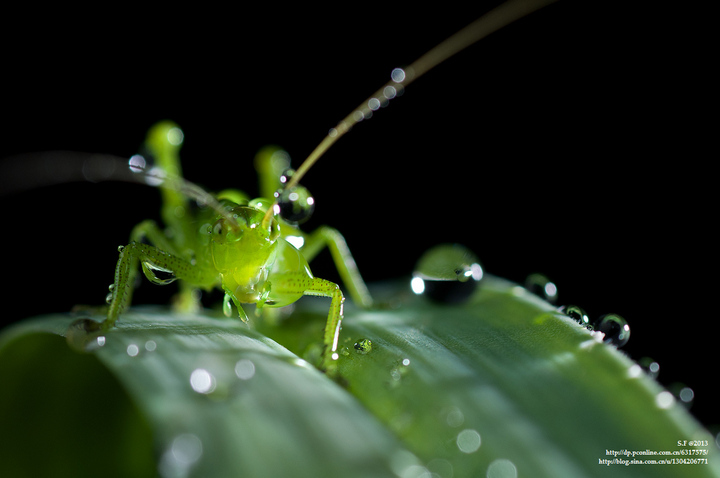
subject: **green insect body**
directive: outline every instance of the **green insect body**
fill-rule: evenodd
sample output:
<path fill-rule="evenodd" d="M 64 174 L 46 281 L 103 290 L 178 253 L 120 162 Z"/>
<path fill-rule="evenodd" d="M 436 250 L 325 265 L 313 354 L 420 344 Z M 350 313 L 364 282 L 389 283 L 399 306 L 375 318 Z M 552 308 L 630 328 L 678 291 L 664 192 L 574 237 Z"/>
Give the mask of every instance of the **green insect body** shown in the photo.
<path fill-rule="evenodd" d="M 162 230 L 154 221 L 144 221 L 133 229 L 129 244 L 119 249 L 120 255 L 107 301 L 109 305 L 107 318 L 99 328 L 106 330 L 112 327 L 130 302 L 139 264 L 148 280 L 158 284 L 166 284 L 180 279 L 180 291 L 175 307 L 181 310 L 191 310 L 198 307 L 198 290 L 210 290 L 219 286 L 224 292 L 223 310 L 229 317 L 234 303 L 242 320 L 248 321 L 241 304 L 255 304 L 257 312 L 266 307 L 283 307 L 306 295 L 328 297 L 331 302 L 324 333 L 321 366 L 328 373 L 334 372 L 340 326 L 343 316 L 344 297 L 338 284 L 313 276 L 308 264 L 322 248 L 328 247 L 345 286 L 355 303 L 368 308 L 373 302 L 343 237 L 336 229 L 322 227 L 311 234 L 306 234 L 285 219 L 295 220 L 311 207 L 307 192 L 297 183 L 326 151 L 355 125 L 401 93 L 409 84 L 446 59 L 496 30 L 556 0 L 510 0 L 469 25 L 431 50 L 403 70 L 398 68 L 392 71 L 391 80 L 335 126 L 292 176 L 283 173 L 289 166 L 288 155 L 277 148 L 263 149 L 256 158 L 262 198 L 251 200 L 239 190 L 227 190 L 213 196 L 183 179 L 178 155 L 183 136 L 182 131 L 172 122 L 162 122 L 151 129 L 145 146 L 156 159 L 161 173 L 147 176 L 157 182 L 162 194 L 162 218 L 167 230 Z M 203 205 L 197 213 L 190 206 L 190 198 Z"/>
<path fill-rule="evenodd" d="M 113 326 L 131 299 L 139 264 L 149 281 L 161 285 L 180 280 L 180 291 L 175 306 L 181 310 L 193 310 L 199 306 L 197 290 L 209 291 L 219 286 L 225 293 L 223 307 L 225 314 L 231 316 L 233 303 L 241 319 L 247 321 L 242 304 L 255 304 L 259 312 L 264 307 L 281 307 L 291 304 L 304 295 L 327 297 L 331 302 L 323 339 L 324 349 L 321 366 L 327 371 L 333 370 L 345 297 L 337 284 L 314 276 L 308 263 L 324 246 L 328 246 L 342 278 L 355 302 L 362 306 L 371 306 L 372 299 L 361 277 L 342 235 L 332 228 L 322 227 L 309 235 L 281 218 L 277 200 L 262 198 L 251 200 L 240 190 L 226 190 L 211 198 L 204 192 L 189 194 L 181 175 L 179 156 L 182 134 L 178 126 L 170 122 L 162 122 L 151 128 L 145 146 L 155 158 L 161 171 L 162 217 L 167 229 L 163 230 L 153 221 L 143 221 L 132 230 L 129 245 L 121 246 L 113 284 L 109 289 L 107 318 L 100 327 L 107 329 Z M 270 147 L 257 154 L 256 165 L 260 176 L 261 192 L 269 197 L 282 188 L 282 171 L 289 166 L 288 155 L 278 148 Z M 188 195 L 208 204 L 196 211 L 191 208 Z"/>

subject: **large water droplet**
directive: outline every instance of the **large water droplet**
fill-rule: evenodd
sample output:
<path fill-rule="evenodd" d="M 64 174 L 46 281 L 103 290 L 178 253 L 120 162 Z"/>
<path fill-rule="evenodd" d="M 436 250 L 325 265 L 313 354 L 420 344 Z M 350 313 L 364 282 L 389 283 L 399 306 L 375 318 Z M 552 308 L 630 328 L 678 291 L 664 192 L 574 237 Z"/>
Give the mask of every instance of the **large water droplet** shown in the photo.
<path fill-rule="evenodd" d="M 288 189 L 283 189 L 277 192 L 276 195 L 278 201 L 279 215 L 286 221 L 293 224 L 300 224 L 308 220 L 314 211 L 315 203 L 314 199 L 310 193 L 305 187 L 299 185 Z"/>
<path fill-rule="evenodd" d="M 604 341 L 618 347 L 622 347 L 628 342 L 630 335 L 630 328 L 626 320 L 618 314 L 607 314 L 600 317 L 597 325 L 595 329 L 605 334 Z"/>
<path fill-rule="evenodd" d="M 535 273 L 528 275 L 525 281 L 525 288 L 534 294 L 544 299 L 548 302 L 553 303 L 557 300 L 558 293 L 556 285 L 543 274 Z"/>
<path fill-rule="evenodd" d="M 418 295 L 424 295 L 433 300 L 448 303 L 460 303 L 469 299 L 475 291 L 483 276 L 483 270 L 475 254 L 464 246 L 457 244 L 443 244 L 434 247 L 423 254 L 416 265 L 411 282 L 411 289 Z"/>

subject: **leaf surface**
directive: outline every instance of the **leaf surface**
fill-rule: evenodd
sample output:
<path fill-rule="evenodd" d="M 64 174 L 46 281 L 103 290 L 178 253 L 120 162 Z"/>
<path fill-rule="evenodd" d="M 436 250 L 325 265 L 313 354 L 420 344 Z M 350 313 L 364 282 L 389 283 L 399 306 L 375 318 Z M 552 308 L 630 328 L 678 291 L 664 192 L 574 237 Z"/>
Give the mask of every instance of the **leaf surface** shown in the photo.
<path fill-rule="evenodd" d="M 83 459 L 105 470 L 126 459 L 125 467 L 166 476 L 363 476 L 514 477 L 675 476 L 700 477 L 720 476 L 720 459 L 712 438 L 680 405 L 667 403 L 665 391 L 633 362 L 545 302 L 516 285 L 491 277 L 468 303 L 456 306 L 433 304 L 392 285 L 382 287 L 400 306 L 395 309 L 365 311 L 347 307 L 338 362 L 338 384 L 308 364 L 316 357 L 327 305 L 322 299 L 311 299 L 276 327 L 260 321 L 255 331 L 237 321 L 200 315 L 174 315 L 161 308 L 137 309 L 124 315 L 116 328 L 100 338 L 88 336 L 89 355 L 72 352 L 58 337 L 37 332 L 63 334 L 74 319 L 66 315 L 40 317 L 6 330 L 0 337 L 0 369 L 7 385 L 0 396 L 4 429 L 21 437 L 0 462 L 15 476 L 31 475 L 34 468 L 18 458 L 23 449 L 37 455 L 43 446 L 22 441 L 40 433 L 65 439 L 52 441 L 61 471 Z M 635 456 L 635 460 L 706 459 L 708 464 L 605 465 L 608 450 L 681 452 L 677 440 L 708 440 L 707 455 Z M 6 412 L 21 408 L 28 414 L 35 410 L 56 410 L 31 426 L 23 426 L 22 415 Z M 66 371 L 61 381 L 35 372 L 52 367 Z M 65 399 L 61 412 L 54 397 L 61 397 L 69 382 L 77 393 Z M 364 338 L 372 342 L 370 351 L 353 347 Z M 86 426 L 69 427 L 66 422 L 78 424 L 84 416 L 94 418 Z M 101 436 L 92 435 L 93 423 L 100 423 Z"/>

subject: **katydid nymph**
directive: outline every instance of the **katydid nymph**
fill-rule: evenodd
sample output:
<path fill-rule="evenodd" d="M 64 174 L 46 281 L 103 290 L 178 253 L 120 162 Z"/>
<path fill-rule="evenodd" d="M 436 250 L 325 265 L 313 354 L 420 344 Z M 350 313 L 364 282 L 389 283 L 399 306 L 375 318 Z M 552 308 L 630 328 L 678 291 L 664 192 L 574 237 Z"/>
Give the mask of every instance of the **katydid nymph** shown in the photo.
<path fill-rule="evenodd" d="M 433 49 L 406 68 L 392 70 L 390 80 L 340 122 L 293 173 L 288 173 L 289 163 L 281 150 L 265 150 L 259 153 L 256 166 L 260 174 L 261 198 L 251 199 L 238 190 L 227 190 L 213 196 L 183 179 L 179 161 L 179 152 L 183 134 L 177 125 L 169 122 L 158 123 L 150 132 L 145 147 L 156 160 L 157 170 L 145 172 L 147 178 L 155 180 L 162 193 L 162 217 L 166 230 L 151 221 L 143 221 L 132 230 L 129 244 L 120 247 L 113 284 L 109 287 L 107 319 L 97 327 L 103 330 L 112 328 L 130 302 L 139 265 L 149 281 L 159 284 L 180 280 L 179 308 L 186 310 L 197 306 L 197 291 L 218 288 L 224 290 L 223 311 L 230 316 L 234 307 L 241 319 L 248 320 L 242 304 L 255 304 L 258 310 L 289 305 L 304 295 L 324 296 L 331 301 L 323 338 L 321 368 L 331 373 L 338 356 L 337 349 L 345 298 L 338 284 L 313 276 L 308 264 L 324 246 L 329 248 L 344 285 L 353 301 L 362 307 L 373 307 L 373 301 L 341 234 L 333 228 L 323 227 L 310 234 L 303 233 L 295 224 L 313 206 L 312 199 L 299 182 L 327 149 L 356 124 L 386 105 L 413 81 L 444 60 L 489 34 L 547 4 L 553 0 L 526 1 L 516 0 L 503 4 Z M 144 173 L 144 168 L 136 157 L 129 166 Z M 190 206 L 190 199 L 202 206 L 197 212 Z"/>

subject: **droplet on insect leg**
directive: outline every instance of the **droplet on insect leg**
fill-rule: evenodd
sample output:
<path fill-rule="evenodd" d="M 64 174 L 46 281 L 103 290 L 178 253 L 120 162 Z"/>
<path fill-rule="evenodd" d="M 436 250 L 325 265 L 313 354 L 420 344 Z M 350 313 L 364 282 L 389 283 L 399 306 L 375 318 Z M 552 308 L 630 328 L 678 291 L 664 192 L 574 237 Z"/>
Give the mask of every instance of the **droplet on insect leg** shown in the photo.
<path fill-rule="evenodd" d="M 423 254 L 416 265 L 411 282 L 411 289 L 418 295 L 424 295 L 435 301 L 450 303 L 459 303 L 464 302 L 472 296 L 483 277 L 483 270 L 475 254 L 464 246 L 457 244 L 443 244 L 432 248 Z"/>

